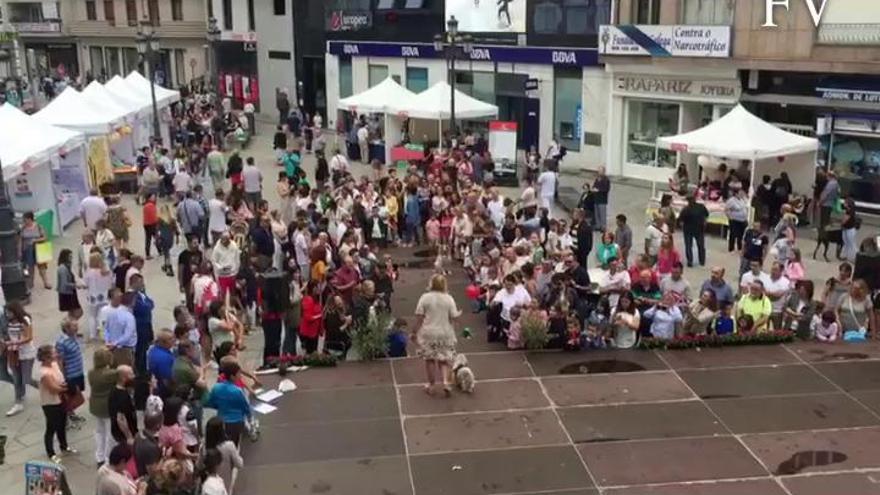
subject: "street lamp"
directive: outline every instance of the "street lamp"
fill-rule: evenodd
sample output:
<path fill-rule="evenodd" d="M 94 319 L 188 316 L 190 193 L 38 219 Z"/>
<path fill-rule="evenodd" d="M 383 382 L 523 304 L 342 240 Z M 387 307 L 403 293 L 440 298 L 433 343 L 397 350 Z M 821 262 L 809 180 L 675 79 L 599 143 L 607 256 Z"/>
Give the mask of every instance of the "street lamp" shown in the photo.
<path fill-rule="evenodd" d="M 447 22 L 447 28 L 446 32 L 434 36 L 434 48 L 439 53 L 443 53 L 446 57 L 451 80 L 450 84 L 451 88 L 450 99 L 450 129 L 454 135 L 457 135 L 457 127 L 455 105 L 456 79 L 455 70 L 455 63 L 457 58 L 467 59 L 472 51 L 473 45 L 473 41 L 470 35 L 458 33 L 458 20 L 452 15 Z"/>
<path fill-rule="evenodd" d="M 136 44 L 137 50 L 147 67 L 147 72 L 149 76 L 151 93 L 153 138 L 154 142 L 162 142 L 157 104 L 155 92 L 155 75 L 154 71 L 156 63 L 155 59 L 158 55 L 159 49 L 159 38 L 158 33 L 153 30 L 152 24 L 146 21 L 142 21 L 139 26 L 136 37 Z"/>
<path fill-rule="evenodd" d="M 219 72 L 217 52 L 217 46 L 221 37 L 221 31 L 218 26 L 218 22 L 216 18 L 212 17 L 208 19 L 207 38 L 211 52 L 211 65 L 210 76 L 211 78 L 210 85 L 214 92 L 219 95 Z"/>
<path fill-rule="evenodd" d="M 20 244 L 19 237 L 20 232 L 15 220 L 15 215 L 8 197 L 6 193 L 5 180 L 2 173 L 2 168 L 0 168 L 0 274 L 2 274 L 2 289 L 6 301 L 26 301 L 29 295 L 22 268 L 19 251 Z"/>

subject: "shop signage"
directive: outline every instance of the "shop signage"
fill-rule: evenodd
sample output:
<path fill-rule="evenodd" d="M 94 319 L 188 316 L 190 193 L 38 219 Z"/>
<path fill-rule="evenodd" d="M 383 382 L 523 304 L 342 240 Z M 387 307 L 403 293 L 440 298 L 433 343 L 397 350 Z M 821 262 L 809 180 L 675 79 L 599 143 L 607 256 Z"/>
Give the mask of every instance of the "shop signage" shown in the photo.
<path fill-rule="evenodd" d="M 600 29 L 599 44 L 599 53 L 603 55 L 612 55 L 672 57 L 728 58 L 731 54 L 731 26 L 653 25 L 602 25 Z"/>
<path fill-rule="evenodd" d="M 223 31 L 221 34 L 221 41 L 247 42 L 256 43 L 257 41 L 257 36 L 256 32 L 239 32 Z"/>
<path fill-rule="evenodd" d="M 326 19 L 326 30 L 330 32 L 351 31 L 356 31 L 372 27 L 372 13 L 369 11 L 352 11 L 336 10 L 329 13 Z"/>
<path fill-rule="evenodd" d="M 736 80 L 719 80 L 709 81 L 641 75 L 616 76 L 615 83 L 616 92 L 646 95 L 661 95 L 697 98 L 722 99 L 735 101 L 739 99 L 741 91 L 740 83 Z"/>
<path fill-rule="evenodd" d="M 870 103 L 880 103 L 880 91 L 857 89 L 833 88 L 828 88 L 820 87 L 815 90 L 823 99 L 841 101 L 861 102 Z"/>
<path fill-rule="evenodd" d="M 495 46 L 475 46 L 468 57 L 474 61 L 502 62 L 507 63 L 577 66 L 594 66 L 598 64 L 598 55 L 595 49 L 561 49 L 534 47 Z M 436 51 L 432 44 L 420 43 L 412 43 L 406 44 L 362 42 L 329 41 L 327 50 L 329 54 L 337 55 L 382 57 L 425 58 L 443 58 L 443 54 Z"/>
<path fill-rule="evenodd" d="M 527 79 L 524 86 L 525 91 L 534 91 L 538 90 L 539 84 L 539 80 L 535 78 L 530 78 L 528 79 Z"/>
<path fill-rule="evenodd" d="M 13 23 L 16 29 L 20 33 L 56 33 L 60 32 L 60 22 L 56 21 L 46 21 L 44 22 L 23 22 Z"/>

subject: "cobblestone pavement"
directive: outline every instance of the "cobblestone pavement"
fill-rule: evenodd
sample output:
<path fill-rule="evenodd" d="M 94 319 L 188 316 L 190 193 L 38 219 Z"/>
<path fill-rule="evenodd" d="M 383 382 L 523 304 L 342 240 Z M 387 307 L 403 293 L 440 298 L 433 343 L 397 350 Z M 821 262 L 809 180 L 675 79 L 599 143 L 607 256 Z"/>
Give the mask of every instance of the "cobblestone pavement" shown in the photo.
<path fill-rule="evenodd" d="M 24 493 L 23 465 L 27 460 L 46 458 L 41 444 L 44 422 L 37 391 L 29 388 L 26 400 L 26 410 L 17 416 L 0 420 L 0 435 L 8 436 L 5 465 L 0 466 L 0 486 L 4 486 L 3 493 L 16 494 Z M 71 445 L 80 452 L 63 460 L 74 495 L 90 493 L 94 490 L 93 421 L 88 421 L 81 430 L 70 433 Z M 144 271 L 148 292 L 156 300 L 157 308 L 153 316 L 156 329 L 172 325 L 171 310 L 181 299 L 175 279 L 167 277 L 161 270 L 158 260 L 148 261 Z M 631 219 L 637 246 L 641 241 L 644 229 L 645 207 L 651 190 L 635 185 L 615 183 L 612 189 L 609 216 L 623 212 Z M 56 292 L 36 289 L 29 310 L 33 315 L 36 341 L 40 343 L 53 342 L 59 333 L 60 314 L 57 308 Z M 272 126 L 260 125 L 261 134 L 254 138 L 242 156 L 254 156 L 264 174 L 264 196 L 272 204 L 278 204 L 274 186 L 279 169 L 273 163 L 271 147 Z M 727 253 L 722 240 L 711 236 L 707 243 L 709 264 L 721 264 L 730 271 L 738 267 L 738 260 Z M 131 245 L 136 253 L 143 253 L 143 231 L 140 226 L 141 211 L 130 197 L 124 200 L 135 225 L 131 230 Z M 54 241 L 56 253 L 62 248 L 74 248 L 78 245 L 82 229 L 79 222 L 66 230 L 63 235 Z M 835 264 L 806 260 L 807 272 L 813 280 L 823 280 L 835 273 Z M 563 174 L 559 190 L 563 196 L 571 196 L 572 191 L 579 191 L 584 179 L 582 175 Z M 250 339 L 246 360 L 256 364 L 262 343 L 261 334 L 255 333 Z M 4 382 L 0 387 L 0 413 L 5 412 L 13 403 L 12 387 Z M 687 271 L 686 276 L 692 285 L 697 285 L 709 275 L 706 267 L 698 267 Z M 405 271 L 404 277 L 422 281 L 426 274 L 414 269 L 409 275 Z M 310 155 L 304 159 L 305 167 L 311 176 L 314 166 L 314 158 Z M 352 163 L 355 174 L 369 173 L 367 167 L 357 163 Z M 92 345 L 84 349 L 87 369 L 91 364 Z M 488 386 L 479 396 L 481 402 L 489 399 L 492 386 Z M 517 354 L 493 359 L 521 361 L 521 355 Z M 518 197 L 518 190 L 505 188 L 504 193 L 512 197 Z M 344 376 L 352 375 L 345 373 L 334 384 L 345 387 Z M 50 280 L 55 281 L 54 267 L 50 267 Z M 461 493 L 476 493 L 463 486 Z M 505 394 L 499 390 L 500 394 L 495 396 L 501 400 Z M 811 241 L 802 241 L 812 250 Z M 554 214 L 562 214 L 560 209 Z"/>

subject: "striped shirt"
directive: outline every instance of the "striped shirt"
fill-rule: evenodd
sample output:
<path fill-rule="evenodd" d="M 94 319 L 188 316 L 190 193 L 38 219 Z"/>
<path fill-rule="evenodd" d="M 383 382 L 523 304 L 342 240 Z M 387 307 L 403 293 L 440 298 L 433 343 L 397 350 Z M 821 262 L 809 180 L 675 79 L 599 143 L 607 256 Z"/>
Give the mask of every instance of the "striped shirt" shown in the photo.
<path fill-rule="evenodd" d="M 57 353 L 63 362 L 63 367 L 64 377 L 67 379 L 85 376 L 84 372 L 82 351 L 79 343 L 76 338 L 62 333 L 55 345 Z"/>

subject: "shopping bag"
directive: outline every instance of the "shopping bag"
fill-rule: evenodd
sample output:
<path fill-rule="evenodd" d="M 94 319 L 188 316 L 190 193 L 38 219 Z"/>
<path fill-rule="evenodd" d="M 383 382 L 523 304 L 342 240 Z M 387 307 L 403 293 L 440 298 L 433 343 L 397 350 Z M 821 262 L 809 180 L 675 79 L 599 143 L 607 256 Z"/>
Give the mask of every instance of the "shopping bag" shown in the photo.
<path fill-rule="evenodd" d="M 36 264 L 47 264 L 52 261 L 53 257 L 53 247 L 51 241 L 45 241 L 43 242 L 39 242 L 34 244 L 36 255 Z"/>

